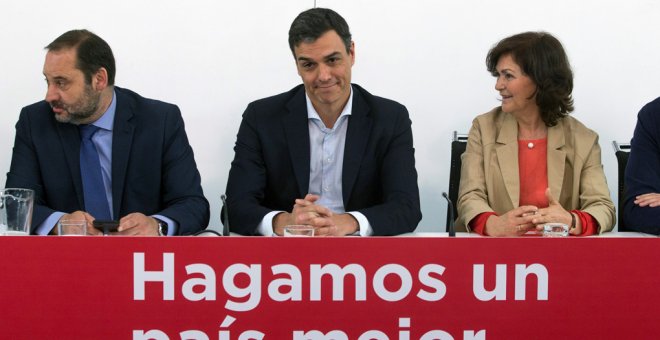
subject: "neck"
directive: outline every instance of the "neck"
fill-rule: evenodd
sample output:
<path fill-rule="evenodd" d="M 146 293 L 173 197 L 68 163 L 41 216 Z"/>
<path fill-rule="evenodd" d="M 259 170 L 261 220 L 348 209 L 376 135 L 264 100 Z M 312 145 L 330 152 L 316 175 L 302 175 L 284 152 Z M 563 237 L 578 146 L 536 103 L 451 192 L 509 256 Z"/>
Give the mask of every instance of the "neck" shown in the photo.
<path fill-rule="evenodd" d="M 97 110 L 89 119 L 88 122 L 83 123 L 85 124 L 91 124 L 98 120 L 107 110 L 111 104 L 113 96 L 114 91 L 112 86 L 108 86 L 101 93 Z"/>
<path fill-rule="evenodd" d="M 541 139 L 547 137 L 547 127 L 543 121 L 540 117 L 541 116 L 537 116 L 532 118 L 518 119 L 518 139 Z"/>
<path fill-rule="evenodd" d="M 348 102 L 348 97 L 346 99 L 340 102 L 339 101 L 327 104 L 317 103 L 312 102 L 312 105 L 319 115 L 324 124 L 327 128 L 332 129 L 337 120 Z"/>

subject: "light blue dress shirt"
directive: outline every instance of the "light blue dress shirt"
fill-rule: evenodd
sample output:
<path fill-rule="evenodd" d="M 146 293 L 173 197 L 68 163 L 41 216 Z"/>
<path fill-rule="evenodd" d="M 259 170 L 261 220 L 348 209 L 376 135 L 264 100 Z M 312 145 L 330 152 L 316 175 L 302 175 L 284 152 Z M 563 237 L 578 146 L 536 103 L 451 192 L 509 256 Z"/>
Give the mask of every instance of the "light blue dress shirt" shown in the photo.
<path fill-rule="evenodd" d="M 334 125 L 332 129 L 326 127 L 306 94 L 306 100 L 308 116 L 308 124 L 310 140 L 310 170 L 309 193 L 321 196 L 315 203 L 326 207 L 334 213 L 340 214 L 345 213 L 342 186 L 342 177 L 345 143 L 349 117 L 352 113 L 353 91 L 351 91 L 348 101 Z M 367 219 L 361 212 L 347 212 L 358 220 L 358 235 L 365 236 L 373 234 L 372 229 Z M 258 227 L 258 231 L 263 235 L 273 235 L 272 220 L 280 211 L 273 211 L 266 215 Z"/>
<path fill-rule="evenodd" d="M 114 119 L 116 111 L 116 95 L 113 91 L 113 97 L 110 105 L 101 117 L 91 125 L 101 128 L 92 136 L 92 140 L 98 152 L 101 167 L 104 186 L 109 209 L 113 219 L 119 219 L 113 213 L 112 176 L 111 166 L 112 164 L 112 148 Z M 65 213 L 63 212 L 54 212 L 34 230 L 40 235 L 46 235 L 51 231 L 53 227 Z M 153 215 L 153 217 L 160 219 L 168 224 L 168 235 L 174 235 L 178 226 L 176 222 L 166 217 L 159 215 Z"/>

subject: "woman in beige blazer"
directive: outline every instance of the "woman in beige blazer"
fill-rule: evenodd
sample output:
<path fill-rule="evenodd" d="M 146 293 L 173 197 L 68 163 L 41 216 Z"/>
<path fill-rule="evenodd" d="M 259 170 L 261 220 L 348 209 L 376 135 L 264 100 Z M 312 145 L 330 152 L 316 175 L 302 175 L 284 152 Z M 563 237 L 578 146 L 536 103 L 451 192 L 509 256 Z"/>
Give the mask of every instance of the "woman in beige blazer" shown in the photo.
<path fill-rule="evenodd" d="M 597 134 L 567 114 L 573 110 L 572 89 L 573 78 L 568 59 L 560 42 L 546 32 L 526 32 L 506 38 L 490 49 L 486 60 L 488 69 L 497 79 L 495 88 L 501 96 L 502 105 L 474 119 L 469 135 L 466 151 L 463 155 L 458 205 L 458 224 L 478 233 L 495 236 L 515 236 L 539 232 L 545 222 L 558 222 L 568 225 L 570 235 L 588 235 L 611 230 L 615 220 L 614 205 L 610 197 L 603 169 Z"/>

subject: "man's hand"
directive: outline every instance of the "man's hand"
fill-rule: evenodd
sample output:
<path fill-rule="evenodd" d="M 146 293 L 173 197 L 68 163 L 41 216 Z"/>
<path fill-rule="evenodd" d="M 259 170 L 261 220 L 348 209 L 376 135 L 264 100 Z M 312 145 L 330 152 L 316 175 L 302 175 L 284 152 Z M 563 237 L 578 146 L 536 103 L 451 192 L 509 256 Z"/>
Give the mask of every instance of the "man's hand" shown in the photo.
<path fill-rule="evenodd" d="M 118 232 L 113 235 L 136 236 L 159 236 L 158 229 L 158 222 L 152 217 L 136 212 L 127 215 L 120 219 L 119 223 Z"/>
<path fill-rule="evenodd" d="M 335 214 L 326 207 L 315 204 L 319 197 L 318 195 L 308 194 L 302 199 L 296 199 L 293 209 L 291 213 L 281 213 L 275 216 L 273 220 L 273 230 L 278 235 L 283 235 L 283 226 L 297 224 L 310 225 L 315 228 L 315 236 L 340 236 L 352 234 L 358 229 L 357 221 L 349 214 Z"/>
<path fill-rule="evenodd" d="M 660 194 L 656 193 L 649 193 L 641 195 L 635 197 L 634 203 L 640 206 L 641 207 L 655 207 L 660 206 Z"/>
<path fill-rule="evenodd" d="M 87 222 L 87 230 L 86 228 L 87 235 L 102 235 L 102 232 L 98 230 L 93 227 L 93 221 L 96 219 L 88 213 L 83 211 L 76 211 L 69 214 L 64 214 L 59 220 L 57 224 L 64 220 L 75 220 L 79 221 L 84 220 Z M 58 229 L 57 225 L 53 228 L 51 233 L 57 235 L 58 233 Z"/>

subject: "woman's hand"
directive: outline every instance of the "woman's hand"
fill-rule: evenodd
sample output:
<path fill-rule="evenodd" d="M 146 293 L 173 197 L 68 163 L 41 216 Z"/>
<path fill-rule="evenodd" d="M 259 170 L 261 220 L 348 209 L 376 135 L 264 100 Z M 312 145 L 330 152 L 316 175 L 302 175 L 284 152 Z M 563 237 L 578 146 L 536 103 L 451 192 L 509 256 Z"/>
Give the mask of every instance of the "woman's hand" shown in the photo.
<path fill-rule="evenodd" d="M 544 223 L 562 223 L 567 225 L 571 228 L 568 232 L 574 235 L 578 235 L 582 233 L 582 227 L 579 218 L 563 208 L 551 193 L 550 188 L 547 188 L 545 193 L 550 205 L 546 208 L 539 209 L 536 215 L 532 221 L 538 231 L 542 231 Z M 572 226 L 572 221 L 575 216 L 575 224 Z"/>
<path fill-rule="evenodd" d="M 533 206 L 521 206 L 510 211 L 500 216 L 493 215 L 488 219 L 484 230 L 487 235 L 500 237 L 503 236 L 519 236 L 524 234 L 535 227 L 535 225 L 532 221 L 539 208 Z"/>

